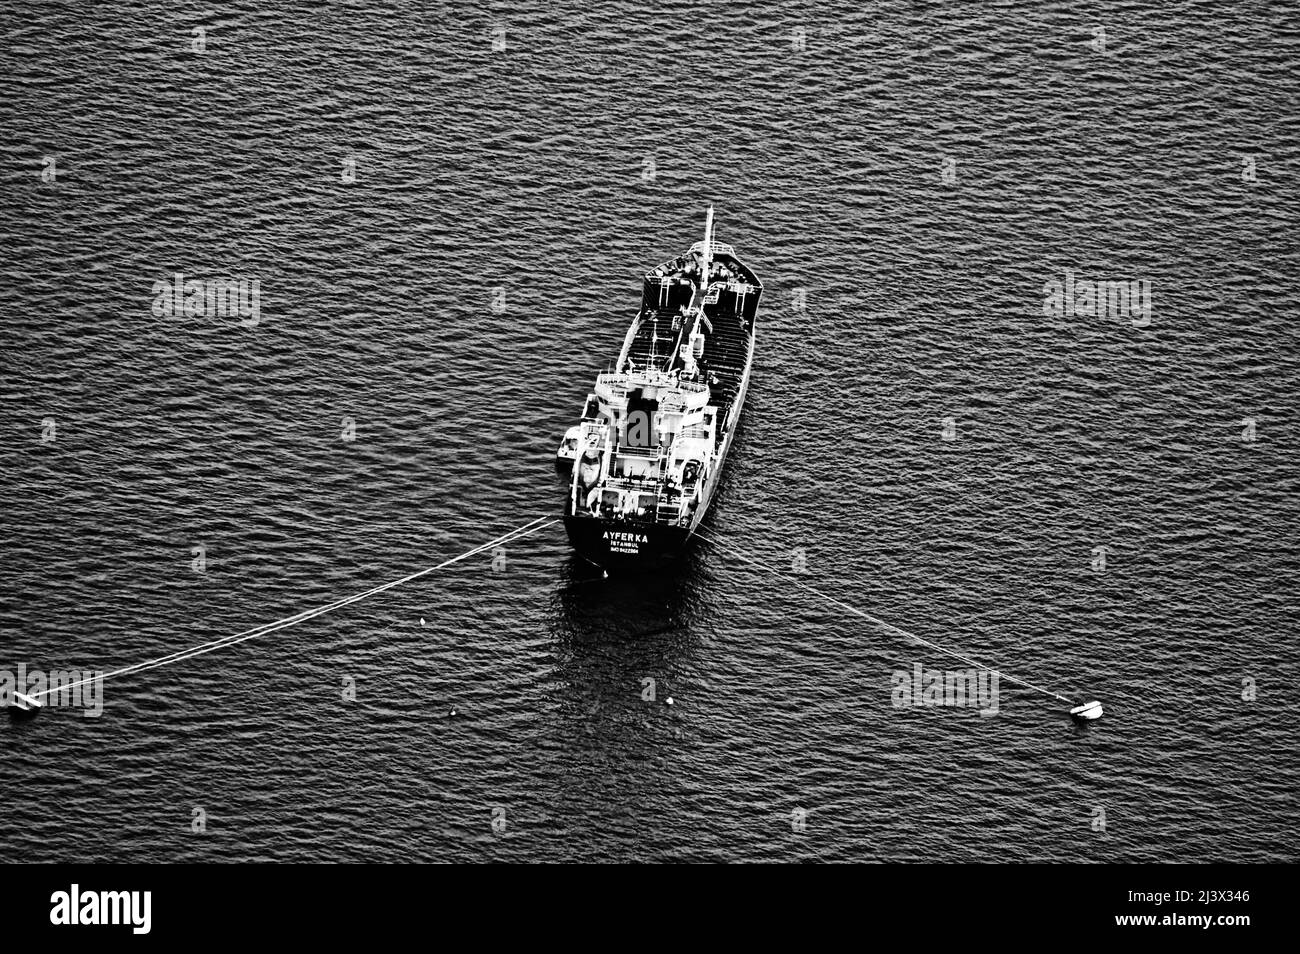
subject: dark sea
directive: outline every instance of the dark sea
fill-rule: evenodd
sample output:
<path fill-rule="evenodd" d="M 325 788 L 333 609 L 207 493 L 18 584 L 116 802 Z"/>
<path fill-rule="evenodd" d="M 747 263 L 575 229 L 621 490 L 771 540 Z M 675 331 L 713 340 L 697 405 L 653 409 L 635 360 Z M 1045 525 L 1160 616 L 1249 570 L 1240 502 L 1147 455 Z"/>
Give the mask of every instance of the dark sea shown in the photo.
<path fill-rule="evenodd" d="M 562 507 L 554 450 L 636 314 L 643 272 L 701 240 L 705 213 L 765 283 L 751 392 L 706 533 L 678 568 L 652 577 L 606 579 L 572 554 L 560 524 L 319 618 L 177 664 L 105 680 L 99 718 L 66 706 L 0 725 L 0 847 L 8 861 L 1298 861 L 1297 525 L 1300 17 L 1294 4 L 1015 2 L 986 4 L 586 4 L 5 4 L 0 127 L 3 360 L 0 525 L 0 669 L 112 671 L 286 617 L 437 564 Z M 801 583 L 1070 701 L 1002 681 L 996 716 L 969 706 L 896 705 L 895 674 L 963 665 L 778 576 L 802 567 Z M 175 277 L 258 282 L 258 315 L 167 313 L 156 288 Z M 1050 289 L 1068 279 L 1147 289 L 1149 309 L 1056 307 Z M 1097 698 L 1102 720 L 1077 726 L 1066 710 Z"/>

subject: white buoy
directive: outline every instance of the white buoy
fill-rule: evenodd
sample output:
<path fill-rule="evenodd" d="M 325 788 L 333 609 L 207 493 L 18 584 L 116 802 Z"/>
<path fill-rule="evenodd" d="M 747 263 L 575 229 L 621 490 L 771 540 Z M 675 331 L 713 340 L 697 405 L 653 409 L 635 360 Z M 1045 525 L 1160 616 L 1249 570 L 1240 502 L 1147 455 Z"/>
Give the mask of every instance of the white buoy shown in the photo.
<path fill-rule="evenodd" d="M 421 626 L 425 626 L 426 624 L 425 618 L 421 617 L 419 621 L 419 622 Z"/>
<path fill-rule="evenodd" d="M 450 710 L 450 716 L 454 718 L 457 714 L 457 710 L 453 708 L 453 709 Z"/>
<path fill-rule="evenodd" d="M 667 697 L 666 702 L 666 704 L 670 706 L 673 705 L 673 701 L 672 697 Z"/>
<path fill-rule="evenodd" d="M 1070 714 L 1074 719 L 1082 721 L 1089 721 L 1101 718 L 1103 714 L 1103 709 L 1100 702 L 1094 700 L 1071 709 Z"/>

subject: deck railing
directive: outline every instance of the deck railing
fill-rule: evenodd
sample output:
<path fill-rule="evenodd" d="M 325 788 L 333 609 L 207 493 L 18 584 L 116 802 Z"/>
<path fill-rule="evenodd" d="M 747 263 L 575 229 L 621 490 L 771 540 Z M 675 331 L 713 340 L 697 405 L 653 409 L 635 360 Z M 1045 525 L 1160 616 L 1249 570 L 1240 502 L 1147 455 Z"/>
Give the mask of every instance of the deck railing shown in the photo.
<path fill-rule="evenodd" d="M 650 507 L 642 508 L 632 514 L 626 514 L 615 507 L 598 504 L 596 513 L 604 518 L 615 519 L 625 516 L 630 525 L 647 521 L 658 524 L 676 524 L 682 516 L 683 508 L 680 497 L 675 498 L 671 503 L 666 497 L 659 497 Z"/>

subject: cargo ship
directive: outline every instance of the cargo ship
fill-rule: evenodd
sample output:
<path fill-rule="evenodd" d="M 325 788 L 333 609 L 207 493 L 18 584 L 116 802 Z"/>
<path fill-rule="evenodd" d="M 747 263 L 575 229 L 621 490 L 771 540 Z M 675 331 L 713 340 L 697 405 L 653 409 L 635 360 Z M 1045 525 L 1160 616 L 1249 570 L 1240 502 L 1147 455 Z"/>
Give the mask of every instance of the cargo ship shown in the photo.
<path fill-rule="evenodd" d="M 606 571 L 660 566 L 682 555 L 717 491 L 730 445 L 736 433 L 749 384 L 755 347 L 755 322 L 763 287 L 754 272 L 740 260 L 731 246 L 713 241 L 713 208 L 707 210 L 704 238 L 683 254 L 652 269 L 644 276 L 640 309 L 627 333 L 613 370 L 598 375 L 578 423 L 567 430 L 557 453 L 557 466 L 568 488 L 563 518 L 571 544 L 580 555 Z"/>

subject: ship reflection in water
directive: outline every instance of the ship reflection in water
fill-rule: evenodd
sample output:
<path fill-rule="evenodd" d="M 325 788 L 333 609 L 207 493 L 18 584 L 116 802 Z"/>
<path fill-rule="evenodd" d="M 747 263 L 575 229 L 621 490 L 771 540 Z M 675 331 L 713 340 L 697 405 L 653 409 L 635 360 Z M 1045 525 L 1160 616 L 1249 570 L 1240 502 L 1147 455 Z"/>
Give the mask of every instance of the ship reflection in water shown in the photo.
<path fill-rule="evenodd" d="M 689 704 L 695 682 L 686 674 L 700 669 L 692 662 L 700 647 L 699 633 L 708 615 L 705 557 L 694 548 L 679 560 L 652 573 L 606 576 L 575 554 L 567 567 L 568 582 L 557 588 L 552 603 L 555 660 L 554 681 L 557 743 L 568 749 L 602 748 L 608 743 L 624 748 L 654 750 L 660 742 L 680 739 L 686 730 L 682 702 Z"/>

